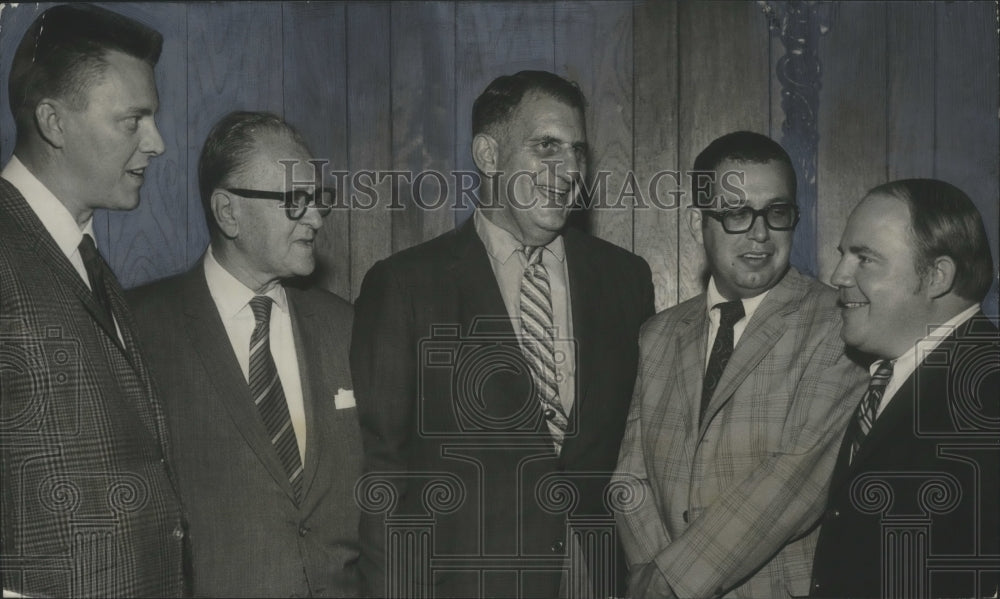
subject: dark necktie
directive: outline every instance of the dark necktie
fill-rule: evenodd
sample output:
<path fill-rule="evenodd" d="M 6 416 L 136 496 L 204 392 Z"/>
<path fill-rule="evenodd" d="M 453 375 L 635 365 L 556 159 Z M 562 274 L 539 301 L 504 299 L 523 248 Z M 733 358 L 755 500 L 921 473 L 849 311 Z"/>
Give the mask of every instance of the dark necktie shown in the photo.
<path fill-rule="evenodd" d="M 285 396 L 270 349 L 269 338 L 269 325 L 272 303 L 272 299 L 267 296 L 258 295 L 248 302 L 255 318 L 256 324 L 251 336 L 249 366 L 249 385 L 252 397 L 262 419 L 268 435 L 285 470 L 297 501 L 301 499 L 303 468 Z"/>
<path fill-rule="evenodd" d="M 544 246 L 523 248 L 526 262 L 521 281 L 519 303 L 523 335 L 523 346 L 538 393 L 541 406 L 557 455 L 560 451 L 568 424 L 568 418 L 558 397 L 557 368 L 555 354 L 554 326 L 549 277 L 546 269 L 541 261 Z"/>
<path fill-rule="evenodd" d="M 734 349 L 734 326 L 745 314 L 742 301 L 737 300 L 716 304 L 713 309 L 718 308 L 720 312 L 720 324 L 712 348 L 705 373 L 698 421 L 700 425 L 702 419 Z"/>
<path fill-rule="evenodd" d="M 851 442 L 849 458 L 849 463 L 852 463 L 854 458 L 870 431 L 877 416 L 877 410 L 893 371 L 893 362 L 885 360 L 880 363 L 872 377 L 869 385 L 857 409 L 848 431 L 847 436 Z"/>
<path fill-rule="evenodd" d="M 112 305 L 105 281 L 103 261 L 96 248 L 93 238 L 88 234 L 84 234 L 78 248 L 87 273 L 92 291 L 98 304 L 102 309 L 104 314 L 113 328 L 114 324 Z"/>

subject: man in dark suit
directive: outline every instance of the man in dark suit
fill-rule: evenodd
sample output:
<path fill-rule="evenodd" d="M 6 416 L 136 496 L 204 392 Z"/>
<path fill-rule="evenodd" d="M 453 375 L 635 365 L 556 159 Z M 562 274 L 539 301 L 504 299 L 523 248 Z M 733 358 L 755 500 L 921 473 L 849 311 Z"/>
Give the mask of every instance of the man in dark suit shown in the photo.
<path fill-rule="evenodd" d="M 845 356 L 834 290 L 788 265 L 793 233 L 797 221 L 796 180 L 789 156 L 780 145 L 764 135 L 746 131 L 727 134 L 713 141 L 695 159 L 694 172 L 714 175 L 705 189 L 694 177 L 694 200 L 689 212 L 691 232 L 704 247 L 710 274 L 707 291 L 648 320 L 642 331 L 639 373 L 617 473 L 635 501 L 620 512 L 621 533 L 631 568 L 630 588 L 632 597 L 782 597 L 807 595 L 816 534 L 807 534 L 821 515 L 839 441 L 852 410 L 844 400 L 863 384 L 864 370 Z"/>
<path fill-rule="evenodd" d="M 267 113 L 237 112 L 225 116 L 210 132 L 199 159 L 199 186 L 211 233 L 211 244 L 202 260 L 190 272 L 134 290 L 129 297 L 170 424 L 180 489 L 190 523 L 193 591 L 198 596 L 353 596 L 359 592 L 357 528 L 359 516 L 352 491 L 361 469 L 360 438 L 347 361 L 352 315 L 350 304 L 323 290 L 285 285 L 286 280 L 313 272 L 315 237 L 332 205 L 320 180 L 313 176 L 309 153 L 300 135 L 278 117 Z"/>
<path fill-rule="evenodd" d="M 147 26 L 109 11 L 87 5 L 64 5 L 47 9 L 30 27 L 13 56 L 9 93 L 17 128 L 16 148 L 0 179 L 0 442 L 2 586 L 5 592 L 42 596 L 175 596 L 183 593 L 183 528 L 181 507 L 170 472 L 168 439 L 162 411 L 137 342 L 134 323 L 117 280 L 94 247 L 92 217 L 95 208 L 134 209 L 148 164 L 165 149 L 153 117 L 159 106 L 153 71 L 161 50 L 162 36 Z"/>
<path fill-rule="evenodd" d="M 870 382 L 843 438 L 814 562 L 812 595 L 827 597 L 995 597 L 1000 573 L 1000 425 L 1000 340 L 996 326 L 982 314 L 979 306 L 989 289 L 994 272 L 983 223 L 973 203 L 962 191 L 947 183 L 927 178 L 890 182 L 871 190 L 850 215 L 840 245 L 841 259 L 831 279 L 839 288 L 844 341 L 873 357 Z"/>
<path fill-rule="evenodd" d="M 366 275 L 357 303 L 351 362 L 357 393 L 368 474 L 357 492 L 363 503 L 362 564 L 373 595 L 405 595 L 432 590 L 438 596 L 556 597 L 616 594 L 616 540 L 603 492 L 615 463 L 636 369 L 638 327 L 653 311 L 652 275 L 642 258 L 564 225 L 587 169 L 583 95 L 575 85 L 549 72 L 527 71 L 495 79 L 477 99 L 473 108 L 473 157 L 484 178 L 478 210 L 462 227 L 377 263 Z M 567 535 L 567 523 L 580 533 Z"/>

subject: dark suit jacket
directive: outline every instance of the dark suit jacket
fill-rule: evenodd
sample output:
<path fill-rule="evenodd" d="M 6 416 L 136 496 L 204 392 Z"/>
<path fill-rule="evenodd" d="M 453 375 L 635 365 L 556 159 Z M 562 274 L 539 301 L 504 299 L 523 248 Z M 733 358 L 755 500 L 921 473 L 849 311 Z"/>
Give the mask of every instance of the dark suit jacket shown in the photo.
<path fill-rule="evenodd" d="M 119 341 L 114 324 L 100 311 L 96 299 L 16 188 L 0 178 L 0 461 L 2 529 L 2 585 L 6 589 L 37 596 L 176 596 L 183 592 L 182 548 L 183 534 L 181 507 L 167 464 L 170 454 L 164 418 L 134 334 L 134 323 L 113 273 L 103 264 L 113 307 L 124 341 Z"/>
<path fill-rule="evenodd" d="M 843 443 L 834 473 L 828 508 L 823 520 L 813 570 L 813 596 L 830 597 L 930 596 L 937 597 L 995 596 L 1000 568 L 1000 503 L 998 483 L 1000 476 L 1000 344 L 996 327 L 980 313 L 962 325 L 927 356 L 891 400 L 870 431 L 853 463 L 848 465 L 849 441 Z M 974 571 L 978 560 L 980 573 Z"/>
<path fill-rule="evenodd" d="M 355 408 L 335 409 L 334 399 L 339 389 L 351 389 L 348 362 L 352 310 L 349 304 L 322 290 L 302 290 L 286 287 L 299 363 L 307 425 L 303 499 L 298 507 L 282 466 L 268 438 L 206 282 L 201 262 L 187 273 L 137 289 L 129 294 L 153 373 L 161 391 L 175 449 L 177 473 L 191 528 L 193 591 L 198 596 L 350 596 L 358 593 L 358 512 L 352 492 L 361 468 L 360 437 Z"/>
<path fill-rule="evenodd" d="M 351 358 L 365 448 L 367 473 L 385 473 L 397 503 L 383 502 L 386 486 L 362 486 L 358 493 L 369 513 L 362 515 L 362 567 L 374 595 L 411 594 L 414 588 L 398 568 L 391 568 L 394 581 L 386 588 L 386 539 L 389 535 L 391 559 L 437 560 L 433 580 L 414 574 L 415 584 L 434 584 L 436 596 L 556 597 L 559 591 L 562 562 L 568 543 L 566 532 L 567 512 L 577 518 L 590 515 L 608 524 L 596 537 L 608 562 L 597 565 L 606 594 L 622 590 L 623 572 L 614 580 L 616 562 L 622 562 L 604 500 L 604 489 L 614 468 L 636 372 L 638 329 L 653 310 L 651 274 L 644 260 L 613 245 L 569 228 L 564 235 L 577 363 L 576 396 L 562 452 L 557 458 L 487 254 L 471 219 L 460 228 L 379 262 L 367 273 L 357 303 Z M 433 517 L 430 546 L 418 557 L 391 543 L 423 538 L 402 517 L 415 516 L 419 524 Z M 484 564 L 475 557 L 490 554 L 500 569 L 478 575 Z M 440 560 L 445 556 L 473 558 L 452 567 Z"/>

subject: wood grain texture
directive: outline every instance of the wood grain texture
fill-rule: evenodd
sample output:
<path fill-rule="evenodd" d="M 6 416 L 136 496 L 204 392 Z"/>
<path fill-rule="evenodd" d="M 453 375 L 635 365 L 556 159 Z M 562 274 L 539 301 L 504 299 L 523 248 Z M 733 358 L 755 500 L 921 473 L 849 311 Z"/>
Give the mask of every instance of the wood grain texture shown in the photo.
<path fill-rule="evenodd" d="M 208 244 L 208 233 L 197 184 L 197 164 L 202 146 L 212 126 L 223 116 L 234 110 L 269 111 L 280 115 L 283 111 L 281 6 L 277 3 L 242 3 L 198 4 L 187 4 L 188 67 L 187 71 L 188 119 L 187 171 L 189 175 L 188 183 L 187 262 L 192 264 L 201 256 Z"/>
<path fill-rule="evenodd" d="M 316 159 L 328 160 L 326 171 L 346 171 L 348 166 L 347 73 L 347 37 L 344 5 L 300 2 L 282 4 L 283 58 L 283 102 L 285 119 L 303 135 Z M 316 240 L 317 269 L 314 276 L 320 286 L 346 299 L 351 297 L 351 257 L 350 234 L 351 214 L 348 208 L 339 206 L 325 218 Z M 327 176 L 325 181 L 335 185 L 337 177 Z M 337 189 L 342 195 L 345 189 Z"/>
<path fill-rule="evenodd" d="M 934 95 L 925 92 L 934 85 L 935 8 L 933 3 L 888 3 L 887 8 L 887 30 L 885 51 L 888 82 L 886 91 L 887 119 L 887 180 L 932 176 L 934 165 L 934 122 L 935 116 Z"/>
<path fill-rule="evenodd" d="M 392 165 L 391 32 L 390 8 L 388 3 L 356 2 L 346 6 L 348 75 L 347 80 L 348 147 L 349 169 L 352 173 L 352 208 L 350 228 L 351 258 L 351 300 L 357 297 L 363 277 L 375 262 L 391 254 L 391 214 L 388 207 L 391 200 L 388 179 L 378 183 L 375 176 L 365 176 L 362 171 L 374 172 L 390 170 Z"/>
<path fill-rule="evenodd" d="M 392 32 L 392 116 L 393 128 L 392 151 L 393 170 L 409 172 L 411 184 L 400 180 L 398 202 L 401 209 L 392 211 L 392 251 L 399 251 L 450 230 L 454 225 L 451 208 L 457 191 L 452 173 L 456 167 L 455 152 L 455 4 L 446 2 L 397 2 L 391 6 Z M 419 174 L 431 171 L 442 174 L 445 182 L 444 189 L 436 176 Z M 421 187 L 414 196 L 413 185 L 421 181 Z"/>
<path fill-rule="evenodd" d="M 112 269 L 118 274 L 123 287 L 128 288 L 184 271 L 188 265 L 186 226 L 191 208 L 201 213 L 200 205 L 189 203 L 187 195 L 189 177 L 195 176 L 188 170 L 187 107 L 187 7 L 184 3 L 164 3 L 109 5 L 105 7 L 154 27 L 164 36 L 164 47 L 155 71 L 160 106 L 156 119 L 165 147 L 164 154 L 153 159 L 147 169 L 139 206 L 131 211 L 99 211 L 95 213 L 95 230 L 99 239 L 106 235 L 106 256 Z"/>
<path fill-rule="evenodd" d="M 994 275 L 993 286 L 984 304 L 984 311 L 996 320 L 998 316 L 998 292 L 997 279 L 999 218 L 998 205 L 1000 196 L 998 164 L 1000 153 L 1000 124 L 997 113 L 998 83 L 998 48 L 996 3 L 937 3 L 936 8 L 936 58 L 935 65 L 936 137 L 935 176 L 957 186 L 969 195 L 982 214 L 993 253 Z"/>
<path fill-rule="evenodd" d="M 690 169 L 698 153 L 717 137 L 738 130 L 750 130 L 767 134 L 770 129 L 770 73 L 767 23 L 763 13 L 755 3 L 730 2 L 678 3 L 680 66 L 679 103 L 679 159 L 683 170 Z M 678 272 L 679 282 L 679 300 L 683 301 L 703 291 L 705 263 L 703 250 L 690 233 L 686 217 L 684 213 L 681 228 Z M 685 199 L 685 206 L 690 204 L 691 198 L 689 193 Z M 690 181 L 685 177 L 684 185 L 690 190 Z"/>
<path fill-rule="evenodd" d="M 679 228 L 684 209 L 677 193 L 683 191 L 682 181 L 670 175 L 660 176 L 656 173 L 680 170 L 678 151 L 678 57 L 677 4 L 647 2 L 635 5 L 633 15 L 634 47 L 634 134 L 633 138 L 634 171 L 642 189 L 646 190 L 647 208 L 634 210 L 634 251 L 648 261 L 652 271 L 657 312 L 678 303 L 679 235 L 687 235 L 686 229 Z"/>
<path fill-rule="evenodd" d="M 592 179 L 600 181 L 607 175 L 604 193 L 598 192 L 588 214 L 588 228 L 591 233 L 631 251 L 633 247 L 633 207 L 643 198 L 634 196 L 636 189 L 633 168 L 633 30 L 632 7 L 628 2 L 592 2 L 555 3 L 554 22 L 554 57 L 557 73 L 577 82 L 587 99 L 586 121 L 588 141 L 591 148 L 589 170 Z"/>
<path fill-rule="evenodd" d="M 843 3 L 838 5 L 839 15 L 820 46 L 820 56 L 823 66 L 823 86 L 820 92 L 817 183 L 819 204 L 817 211 L 818 223 L 817 238 L 820 279 L 827 283 L 840 257 L 836 249 L 850 212 L 867 190 L 885 180 L 887 167 L 886 30 L 886 5 L 878 3 Z"/>
<path fill-rule="evenodd" d="M 553 4 L 549 2 L 530 3 L 526 2 L 459 2 L 456 6 L 456 24 L 455 121 L 453 126 L 455 131 L 456 162 L 460 170 L 476 171 L 471 155 L 471 115 L 473 102 L 491 81 L 497 77 L 528 69 L 555 71 L 553 36 Z M 455 222 L 461 223 L 472 214 L 472 207 L 459 206 L 455 211 Z"/>

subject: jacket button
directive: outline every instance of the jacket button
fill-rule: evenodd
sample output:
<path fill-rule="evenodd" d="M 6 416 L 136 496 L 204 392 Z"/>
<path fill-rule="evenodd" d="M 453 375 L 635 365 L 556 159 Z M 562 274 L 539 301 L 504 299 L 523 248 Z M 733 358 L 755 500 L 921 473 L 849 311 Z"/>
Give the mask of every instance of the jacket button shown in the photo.
<path fill-rule="evenodd" d="M 305 537 L 309 531 L 309 528 L 304 525 L 300 525 L 298 529 L 298 533 L 300 537 Z"/>
<path fill-rule="evenodd" d="M 555 416 L 556 414 L 554 409 L 548 408 L 543 413 L 544 417 L 548 420 L 552 420 Z"/>
<path fill-rule="evenodd" d="M 841 514 L 840 510 L 833 510 L 831 514 L 832 518 L 839 518 Z"/>
<path fill-rule="evenodd" d="M 184 535 L 183 529 L 182 529 L 180 525 L 177 525 L 172 532 L 172 536 L 177 539 L 182 539 Z"/>
<path fill-rule="evenodd" d="M 565 545 L 562 540 L 556 540 L 551 546 L 550 550 L 554 553 L 558 553 L 563 551 Z"/>

